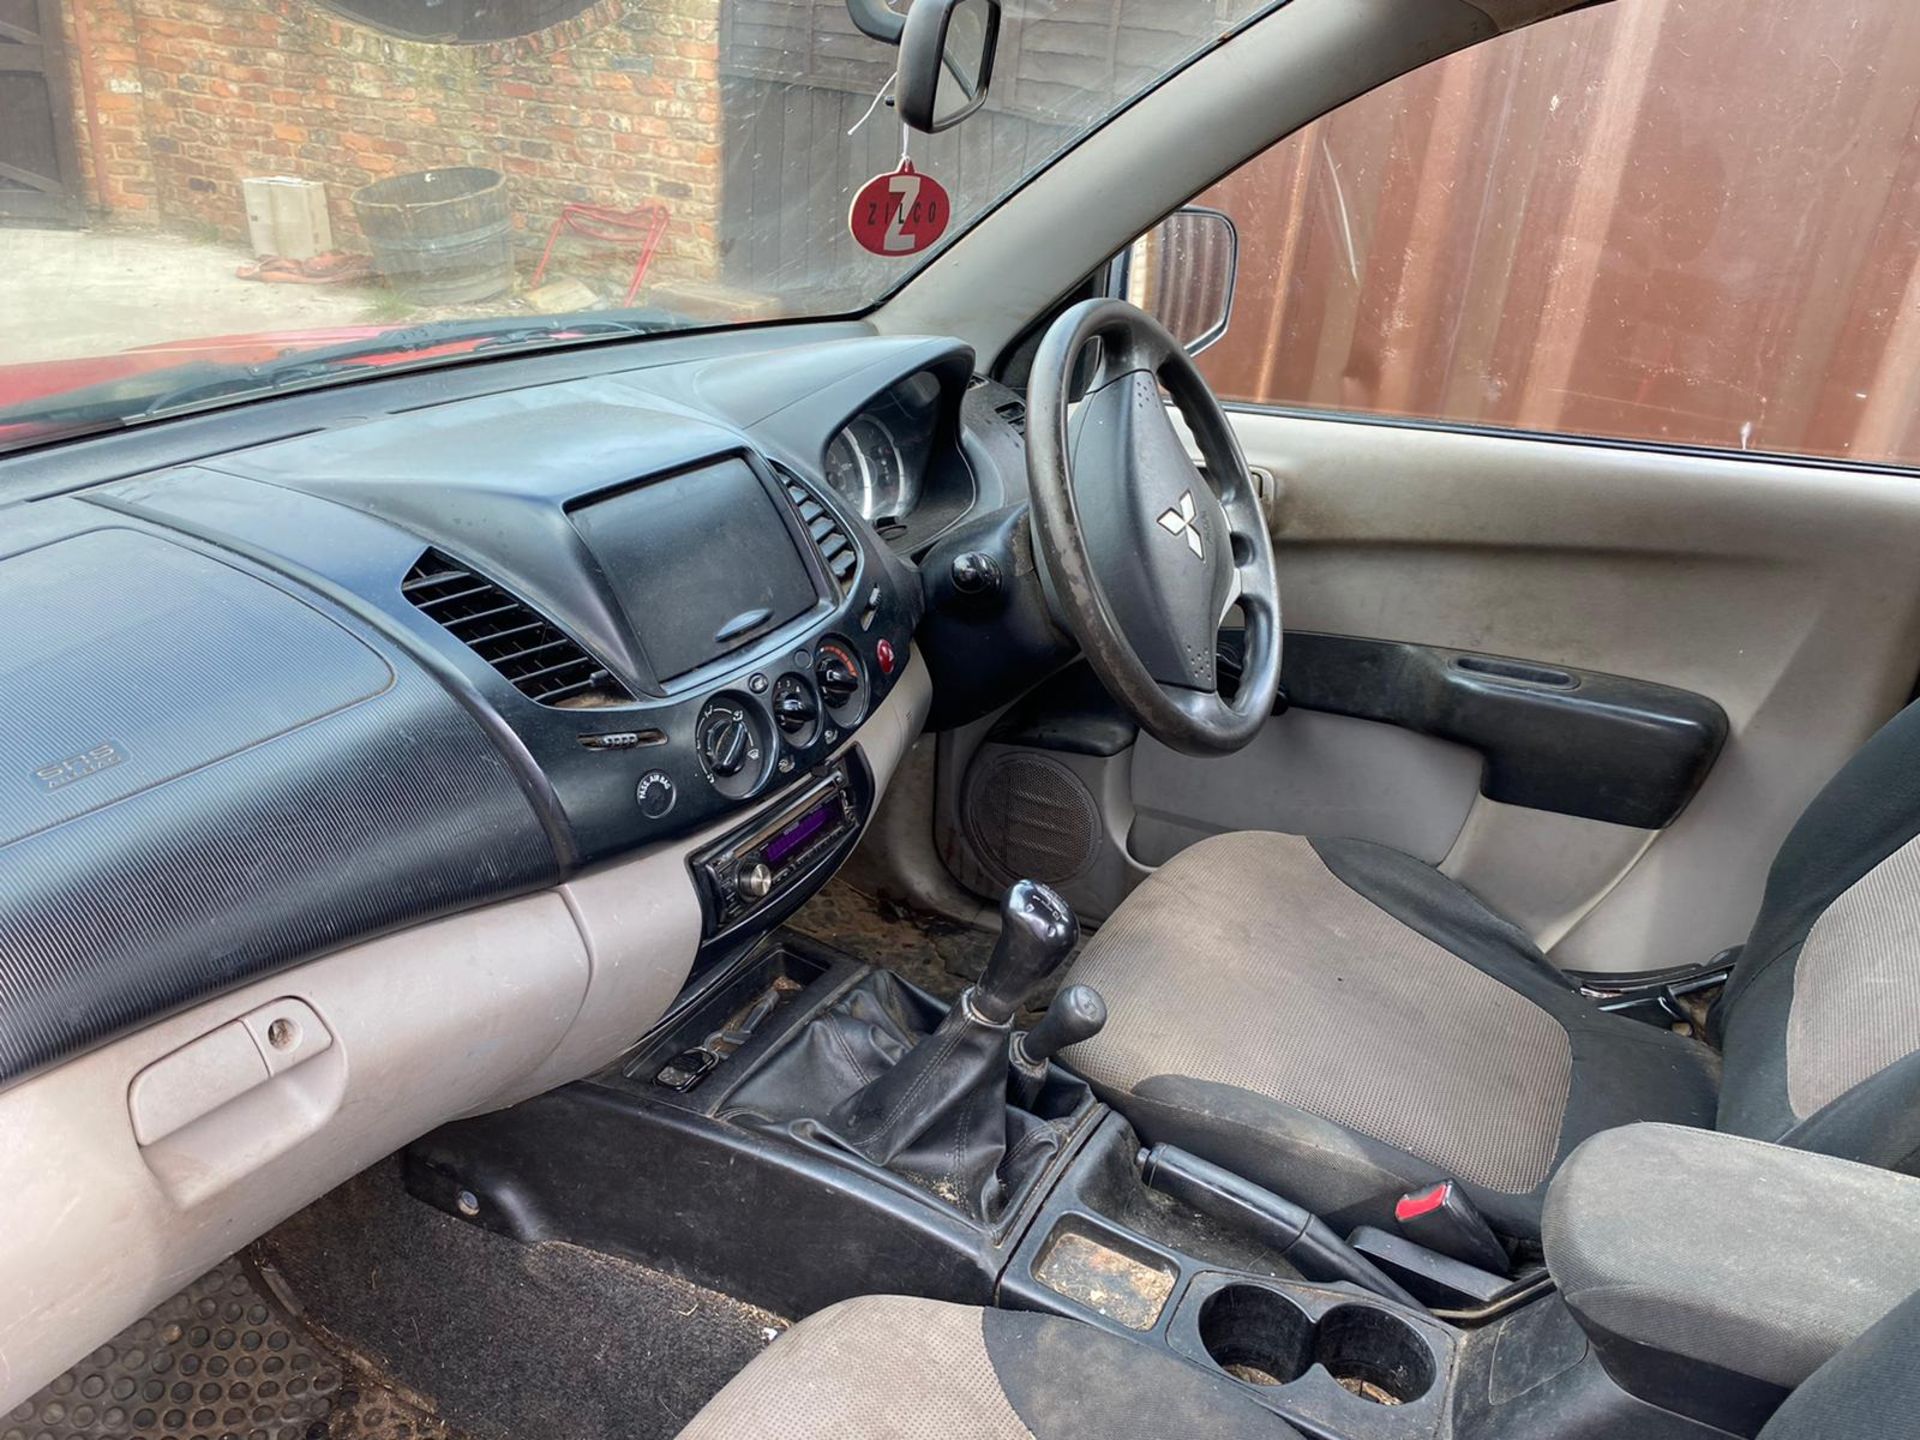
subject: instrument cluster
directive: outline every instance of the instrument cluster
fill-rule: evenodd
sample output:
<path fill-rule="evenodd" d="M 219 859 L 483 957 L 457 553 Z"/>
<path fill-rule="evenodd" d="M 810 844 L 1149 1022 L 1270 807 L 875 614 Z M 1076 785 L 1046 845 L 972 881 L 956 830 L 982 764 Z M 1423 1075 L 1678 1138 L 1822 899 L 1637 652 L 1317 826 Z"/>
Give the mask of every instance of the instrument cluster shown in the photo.
<path fill-rule="evenodd" d="M 885 536 L 891 528 L 906 528 L 924 498 L 938 418 L 941 387 L 937 375 L 923 370 L 894 385 L 847 424 L 829 441 L 824 457 L 824 474 L 829 485 Z"/>

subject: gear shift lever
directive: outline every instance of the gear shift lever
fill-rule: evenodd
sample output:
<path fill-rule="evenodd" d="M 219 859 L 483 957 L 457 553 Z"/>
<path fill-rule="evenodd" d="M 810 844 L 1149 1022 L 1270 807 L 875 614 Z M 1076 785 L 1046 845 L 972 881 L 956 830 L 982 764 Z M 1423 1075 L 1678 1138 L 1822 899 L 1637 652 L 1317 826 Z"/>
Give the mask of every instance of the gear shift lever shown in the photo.
<path fill-rule="evenodd" d="M 1078 922 L 1069 905 L 1051 888 L 1032 880 L 1020 880 L 1008 889 L 1001 906 L 1002 928 L 992 954 L 978 982 L 969 993 L 974 1010 L 987 1023 L 998 1026 L 1007 1024 L 1029 996 L 1065 962 L 1079 938 Z"/>
<path fill-rule="evenodd" d="M 1006 1189 L 1000 1166 L 1007 1153 L 1011 1021 L 1025 1000 L 1066 961 L 1079 935 L 1072 909 L 1050 888 L 1028 880 L 1010 887 L 1002 905 L 1002 931 L 980 981 L 962 994 L 941 1024 L 885 1072 L 841 1101 L 825 1119 L 826 1129 L 844 1145 L 874 1163 L 916 1178 L 982 1219 L 997 1213 Z"/>

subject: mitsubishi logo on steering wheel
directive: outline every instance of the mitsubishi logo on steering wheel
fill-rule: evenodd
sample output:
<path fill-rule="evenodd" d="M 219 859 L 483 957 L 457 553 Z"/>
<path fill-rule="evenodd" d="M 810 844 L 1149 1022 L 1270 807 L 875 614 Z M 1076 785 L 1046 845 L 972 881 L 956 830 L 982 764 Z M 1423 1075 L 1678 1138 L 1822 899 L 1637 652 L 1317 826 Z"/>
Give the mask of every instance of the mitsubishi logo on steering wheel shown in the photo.
<path fill-rule="evenodd" d="M 1170 507 L 1157 517 L 1157 523 L 1174 536 L 1184 536 L 1188 547 L 1197 558 L 1204 560 L 1204 552 L 1197 511 L 1191 489 L 1181 495 L 1177 507 Z"/>

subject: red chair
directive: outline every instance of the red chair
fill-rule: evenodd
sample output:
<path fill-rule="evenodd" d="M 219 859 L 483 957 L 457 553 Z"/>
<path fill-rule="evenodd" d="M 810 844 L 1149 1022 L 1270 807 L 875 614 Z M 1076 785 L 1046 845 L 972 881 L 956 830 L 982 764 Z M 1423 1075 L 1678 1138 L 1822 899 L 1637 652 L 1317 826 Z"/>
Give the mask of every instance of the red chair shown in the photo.
<path fill-rule="evenodd" d="M 563 232 L 600 244 L 636 248 L 636 263 L 622 305 L 631 305 L 659 248 L 670 221 L 670 210 L 660 201 L 646 201 L 630 210 L 578 203 L 565 203 L 550 231 L 543 255 L 531 285 L 537 289 L 543 282 L 556 245 Z"/>

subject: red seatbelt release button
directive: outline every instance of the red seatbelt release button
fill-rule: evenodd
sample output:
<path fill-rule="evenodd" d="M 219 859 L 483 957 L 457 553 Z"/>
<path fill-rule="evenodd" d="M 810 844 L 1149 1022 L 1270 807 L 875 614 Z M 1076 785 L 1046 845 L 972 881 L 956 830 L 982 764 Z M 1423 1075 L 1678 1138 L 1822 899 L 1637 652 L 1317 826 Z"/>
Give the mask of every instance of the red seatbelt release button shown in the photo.
<path fill-rule="evenodd" d="M 1402 1196 L 1396 1201 L 1393 1215 L 1404 1237 L 1425 1248 L 1495 1275 L 1511 1275 L 1511 1261 L 1505 1247 L 1466 1194 L 1451 1179 Z"/>
<path fill-rule="evenodd" d="M 1440 1209 L 1447 1204 L 1452 1188 L 1452 1182 L 1448 1181 L 1433 1186 L 1425 1190 L 1413 1192 L 1400 1197 L 1395 1206 L 1395 1219 L 1403 1224 Z"/>

